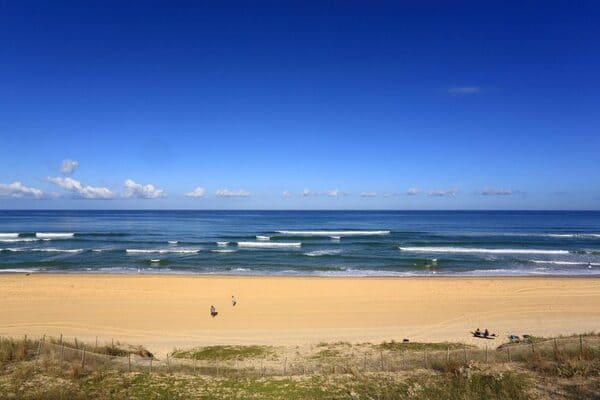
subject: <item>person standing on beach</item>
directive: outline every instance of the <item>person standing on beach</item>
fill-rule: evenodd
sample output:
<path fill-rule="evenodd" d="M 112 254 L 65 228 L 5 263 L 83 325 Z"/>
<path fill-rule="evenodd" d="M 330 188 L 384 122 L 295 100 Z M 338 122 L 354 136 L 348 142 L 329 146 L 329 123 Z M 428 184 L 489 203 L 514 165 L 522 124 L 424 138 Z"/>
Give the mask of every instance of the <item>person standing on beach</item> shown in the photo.
<path fill-rule="evenodd" d="M 236 298 L 235 298 L 232 294 L 231 299 L 232 306 L 236 306 L 237 302 Z"/>
<path fill-rule="evenodd" d="M 213 317 L 213 318 L 218 315 L 218 311 L 217 313 L 216 309 L 214 305 L 211 305 L 210 310 L 211 317 Z"/>

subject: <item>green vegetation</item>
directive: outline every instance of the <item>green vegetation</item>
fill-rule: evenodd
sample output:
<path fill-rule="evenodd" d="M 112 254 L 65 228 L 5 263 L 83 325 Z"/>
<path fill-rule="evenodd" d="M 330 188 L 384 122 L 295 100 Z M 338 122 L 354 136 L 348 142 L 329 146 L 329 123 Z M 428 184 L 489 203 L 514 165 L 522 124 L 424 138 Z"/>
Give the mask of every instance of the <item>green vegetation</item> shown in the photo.
<path fill-rule="evenodd" d="M 240 360 L 263 357 L 273 356 L 275 352 L 273 348 L 269 346 L 263 346 L 254 345 L 250 346 L 209 346 L 191 349 L 192 350 L 180 350 L 178 349 L 172 352 L 172 357 L 177 358 L 185 358 L 201 360 Z"/>
<path fill-rule="evenodd" d="M 334 349 L 323 349 L 314 354 L 313 354 L 309 357 L 312 359 L 319 359 L 335 357 L 339 357 L 343 354 L 338 350 Z"/>
<path fill-rule="evenodd" d="M 470 346 L 460 343 L 452 343 L 448 342 L 436 343 L 403 342 L 397 342 L 393 340 L 389 342 L 383 342 L 377 346 L 378 349 L 383 350 L 398 352 L 409 351 L 435 351 L 463 349 L 464 347 L 472 348 L 475 346 Z"/>
<path fill-rule="evenodd" d="M 286 364 L 307 362 L 313 357 L 320 359 L 342 356 L 348 361 L 348 368 L 320 369 L 320 374 L 296 372 L 298 375 L 287 376 L 279 363 L 284 359 L 281 349 L 267 346 L 214 346 L 178 351 L 172 355 L 212 361 L 199 366 L 178 367 L 176 363 L 169 366 L 156 359 L 152 370 L 148 367 L 150 360 L 141 367 L 130 373 L 127 363 L 113 358 L 102 364 L 89 363 L 84 366 L 81 358 L 75 357 L 62 361 L 53 353 L 37 357 L 38 341 L 18 339 L 0 339 L 0 399 L 57 399 L 135 399 L 163 400 L 172 399 L 262 399 L 266 400 L 283 399 L 343 399 L 414 400 L 437 399 L 462 400 L 489 399 L 533 400 L 554 399 L 559 392 L 561 399 L 600 399 L 600 352 L 598 337 L 587 346 L 579 347 L 579 340 L 569 340 L 553 347 L 553 341 L 535 344 L 537 351 L 520 351 L 518 359 L 511 361 L 477 362 L 443 357 L 431 359 L 427 368 L 420 366 L 392 372 L 368 372 L 356 366 L 366 353 L 358 346 L 334 343 L 317 347 L 317 353 L 300 354 L 298 358 L 291 360 L 285 359 Z M 418 359 L 418 352 L 462 348 L 461 344 L 435 343 L 404 343 L 386 342 L 375 346 L 383 351 L 415 351 Z M 277 365 L 270 375 L 227 362 L 234 359 L 252 359 L 258 357 L 267 364 Z M 136 347 L 119 345 L 121 349 L 129 350 Z M 222 365 L 214 361 L 226 361 Z M 567 343 L 576 344 L 568 348 Z"/>

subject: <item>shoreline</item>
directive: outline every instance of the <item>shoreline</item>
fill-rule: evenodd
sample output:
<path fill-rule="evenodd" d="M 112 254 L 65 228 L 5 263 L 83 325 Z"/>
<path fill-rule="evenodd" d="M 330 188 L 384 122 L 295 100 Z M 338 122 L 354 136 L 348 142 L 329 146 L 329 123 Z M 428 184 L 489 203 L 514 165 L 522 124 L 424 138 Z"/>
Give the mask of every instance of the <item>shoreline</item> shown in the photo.
<path fill-rule="evenodd" d="M 54 276 L 131 276 L 183 277 L 248 278 L 304 278 L 347 279 L 461 279 L 492 279 L 496 278 L 517 279 L 542 279 L 546 278 L 551 279 L 600 279 L 600 271 L 596 274 L 527 274 L 501 275 L 497 274 L 483 275 L 451 274 L 437 273 L 433 274 L 381 275 L 346 275 L 306 274 L 255 274 L 251 273 L 245 274 L 233 273 L 229 274 L 223 273 L 212 273 L 177 271 L 171 271 L 162 273 L 158 271 L 143 272 L 131 271 L 122 272 L 92 271 L 53 271 L 17 270 L 8 268 L 5 270 L 0 270 L 0 276 L 20 275 L 33 276 L 31 275 Z"/>
<path fill-rule="evenodd" d="M 378 342 L 408 338 L 412 341 L 437 342 L 462 342 L 480 346 L 502 344 L 508 334 L 543 336 L 597 331 L 600 327 L 600 278 L 551 276 L 484 277 L 447 276 L 395 277 L 265 276 L 134 274 L 17 273 L 0 275 L 0 336 L 43 335 L 73 337 L 90 342 L 97 337 L 102 341 L 117 340 L 133 344 L 141 344 L 159 353 L 181 348 L 215 344 L 241 344 L 300 345 L 325 341 Z M 497 333 L 500 337 L 489 344 L 473 338 L 468 332 L 478 327 Z M 214 303 L 220 314 L 212 319 L 207 310 Z M 236 296 L 239 305 L 232 307 L 230 303 L 231 294 Z"/>

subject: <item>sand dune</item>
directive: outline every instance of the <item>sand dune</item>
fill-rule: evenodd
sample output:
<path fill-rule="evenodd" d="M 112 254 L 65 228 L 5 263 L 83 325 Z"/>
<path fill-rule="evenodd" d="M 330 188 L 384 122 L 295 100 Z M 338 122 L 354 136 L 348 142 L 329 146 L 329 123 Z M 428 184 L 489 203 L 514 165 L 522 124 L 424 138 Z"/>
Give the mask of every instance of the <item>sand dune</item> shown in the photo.
<path fill-rule="evenodd" d="M 376 341 L 407 338 L 425 341 L 464 341 L 481 345 L 468 335 L 469 330 L 486 327 L 503 336 L 509 333 L 543 335 L 590 331 L 600 329 L 600 278 L 443 278 L 315 278 L 293 277 L 230 277 L 138 275 L 40 275 L 0 274 L 0 335 L 64 335 L 91 341 L 98 335 L 100 341 L 113 338 L 132 343 L 140 343 L 159 351 L 168 351 L 174 348 L 210 344 L 240 344 L 249 343 L 286 344 L 341 340 L 358 341 Z M 220 316 L 213 319 L 208 315 L 211 303 L 217 307 Z M 233 293 L 240 303 L 234 308 L 229 303 Z"/>

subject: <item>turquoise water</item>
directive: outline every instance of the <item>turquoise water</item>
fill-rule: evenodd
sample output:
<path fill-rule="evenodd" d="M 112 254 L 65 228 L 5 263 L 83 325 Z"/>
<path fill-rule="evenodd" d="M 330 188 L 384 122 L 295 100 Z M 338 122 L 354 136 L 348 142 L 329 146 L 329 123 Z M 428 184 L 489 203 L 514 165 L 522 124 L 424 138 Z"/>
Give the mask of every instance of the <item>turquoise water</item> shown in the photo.
<path fill-rule="evenodd" d="M 600 212 L 361 211 L 0 211 L 0 271 L 62 272 L 169 273 L 262 275 L 384 276 L 449 275 L 600 275 Z"/>

